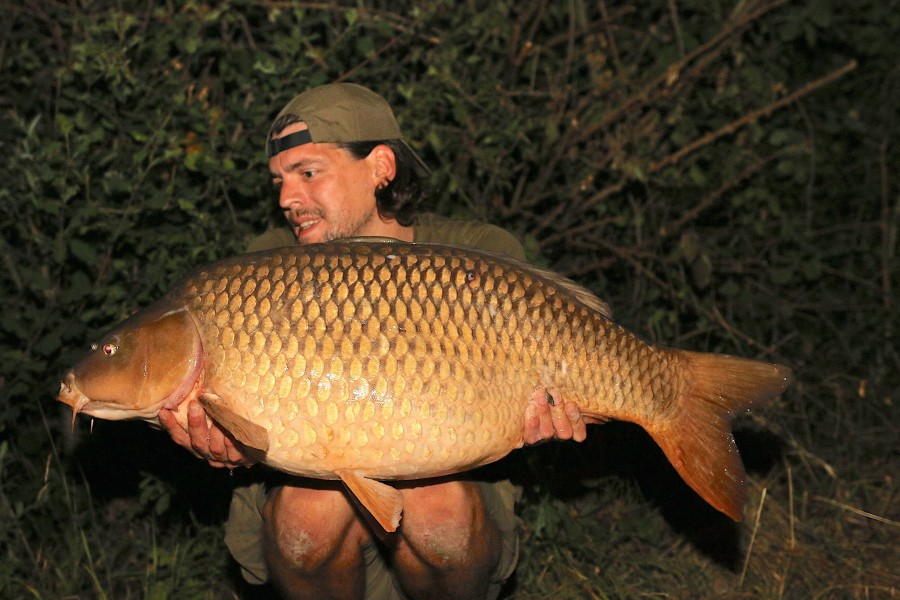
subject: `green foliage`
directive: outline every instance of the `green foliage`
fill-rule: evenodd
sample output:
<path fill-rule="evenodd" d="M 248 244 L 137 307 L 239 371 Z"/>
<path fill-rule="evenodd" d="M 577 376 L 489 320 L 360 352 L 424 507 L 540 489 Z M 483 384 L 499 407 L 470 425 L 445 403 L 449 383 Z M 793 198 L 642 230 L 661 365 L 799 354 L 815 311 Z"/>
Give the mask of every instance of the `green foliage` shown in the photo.
<path fill-rule="evenodd" d="M 697 0 L 661 3 L 461 1 L 251 2 L 241 1 L 23 3 L 0 0 L 0 256 L 0 498 L 4 519 L 0 596 L 167 597 L 206 597 L 221 592 L 226 561 L 219 521 L 181 513 L 175 469 L 134 467 L 135 484 L 123 498 L 91 496 L 101 482 L 77 474 L 86 461 L 68 444 L 60 457 L 50 445 L 72 434 L 68 419 L 47 419 L 59 374 L 99 332 L 151 300 L 192 267 L 240 251 L 252 236 L 278 222 L 262 144 L 273 113 L 302 88 L 345 79 L 371 86 L 392 101 L 407 137 L 432 166 L 432 209 L 491 220 L 519 233 L 534 260 L 576 278 L 609 299 L 621 323 L 665 344 L 775 359 L 795 367 L 799 380 L 778 405 L 756 416 L 754 426 L 776 435 L 785 449 L 782 464 L 765 474 L 771 503 L 742 589 L 755 597 L 837 597 L 900 585 L 883 565 L 896 564 L 896 502 L 896 467 L 897 311 L 900 139 L 899 3 L 756 0 L 725 5 Z M 526 497 L 526 544 L 515 597 L 617 597 L 733 590 L 734 574 L 716 571 L 637 500 L 633 489 L 607 477 L 600 488 L 574 500 L 540 492 Z M 787 563 L 775 577 L 764 567 L 796 554 L 830 576 L 820 580 Z M 806 546 L 778 546 L 798 523 L 781 517 L 802 512 Z M 884 516 L 892 525 L 875 526 L 816 497 Z M 830 544 L 835 556 L 819 556 L 812 546 Z M 890 551 L 858 550 L 867 537 L 874 543 Z M 839 533 L 809 523 L 832 522 Z M 651 564 L 660 547 L 671 549 Z"/>

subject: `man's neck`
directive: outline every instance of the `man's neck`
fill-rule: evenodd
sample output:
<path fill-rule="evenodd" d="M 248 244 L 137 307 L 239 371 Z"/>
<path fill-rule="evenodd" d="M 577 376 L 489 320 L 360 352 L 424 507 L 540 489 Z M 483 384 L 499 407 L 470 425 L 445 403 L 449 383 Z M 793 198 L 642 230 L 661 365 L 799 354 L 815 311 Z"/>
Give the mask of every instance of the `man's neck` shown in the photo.
<path fill-rule="evenodd" d="M 371 235 L 388 237 L 397 239 L 402 241 L 409 242 L 414 241 L 414 230 L 413 226 L 402 226 L 395 219 L 384 220 L 379 217 L 377 230 L 370 234 Z"/>

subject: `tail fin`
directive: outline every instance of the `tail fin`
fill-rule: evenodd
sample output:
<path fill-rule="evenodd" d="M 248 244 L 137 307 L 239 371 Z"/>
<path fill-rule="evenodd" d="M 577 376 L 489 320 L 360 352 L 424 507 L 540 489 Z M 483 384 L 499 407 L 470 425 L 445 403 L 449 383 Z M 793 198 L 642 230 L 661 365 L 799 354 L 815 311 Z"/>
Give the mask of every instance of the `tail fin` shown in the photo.
<path fill-rule="evenodd" d="M 784 366 L 723 355 L 676 351 L 685 360 L 688 386 L 676 403 L 673 416 L 656 426 L 644 426 L 685 481 L 710 504 L 736 521 L 742 520 L 746 494 L 744 483 L 745 472 L 731 430 L 731 419 L 740 412 L 767 403 L 783 391 L 792 381 L 792 371 Z"/>

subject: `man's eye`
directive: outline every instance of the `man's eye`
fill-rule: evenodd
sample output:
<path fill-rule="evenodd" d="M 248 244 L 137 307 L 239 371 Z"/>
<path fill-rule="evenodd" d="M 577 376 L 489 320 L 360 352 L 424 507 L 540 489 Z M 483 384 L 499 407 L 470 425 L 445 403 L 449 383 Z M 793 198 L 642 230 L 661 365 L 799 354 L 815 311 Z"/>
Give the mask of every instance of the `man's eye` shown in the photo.
<path fill-rule="evenodd" d="M 280 180 L 272 180 L 272 184 L 273 186 L 276 190 L 280 190 L 282 186 L 282 180 L 278 179 Z"/>
<path fill-rule="evenodd" d="M 302 172 L 303 177 L 310 179 L 316 174 L 316 171 L 312 170 L 307 170 Z"/>

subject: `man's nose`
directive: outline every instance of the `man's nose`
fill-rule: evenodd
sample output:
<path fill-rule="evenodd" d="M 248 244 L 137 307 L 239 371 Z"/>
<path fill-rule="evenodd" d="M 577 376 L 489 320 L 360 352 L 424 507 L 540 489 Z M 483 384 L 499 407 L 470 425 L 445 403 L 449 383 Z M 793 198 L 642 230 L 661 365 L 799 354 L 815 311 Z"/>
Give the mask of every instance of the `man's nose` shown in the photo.
<path fill-rule="evenodd" d="M 301 185 L 296 185 L 284 182 L 281 187 L 279 193 L 279 205 L 282 209 L 287 210 L 296 205 L 303 204 L 306 199 L 306 195 L 305 191 Z"/>

